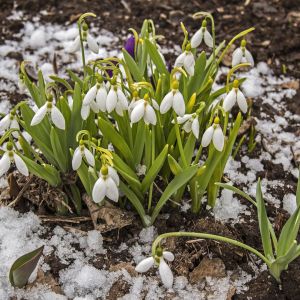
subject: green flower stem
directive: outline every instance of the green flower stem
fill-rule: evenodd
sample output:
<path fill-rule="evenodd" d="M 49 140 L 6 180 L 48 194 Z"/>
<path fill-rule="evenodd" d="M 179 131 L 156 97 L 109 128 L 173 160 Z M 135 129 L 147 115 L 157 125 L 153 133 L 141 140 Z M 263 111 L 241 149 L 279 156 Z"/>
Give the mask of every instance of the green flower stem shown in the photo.
<path fill-rule="evenodd" d="M 226 133 L 228 124 L 229 116 L 229 112 L 227 112 L 225 113 L 225 117 L 223 131 L 224 136 L 226 136 Z"/>
<path fill-rule="evenodd" d="M 203 148 L 201 144 L 197 152 L 194 162 L 194 164 L 198 164 L 199 162 L 200 157 L 202 153 L 202 150 Z"/>
<path fill-rule="evenodd" d="M 271 263 L 265 256 L 255 249 L 238 241 L 232 239 L 217 235 L 211 234 L 202 233 L 190 232 L 170 232 L 172 233 L 167 233 L 159 235 L 155 240 L 152 245 L 152 256 L 154 257 L 156 253 L 156 250 L 162 239 L 168 238 L 171 237 L 189 237 L 205 239 L 211 239 L 231 244 L 242 248 L 247 250 L 251 252 L 257 256 L 266 263 L 269 268 L 271 267 Z"/>
<path fill-rule="evenodd" d="M 78 24 L 79 34 L 81 47 L 82 61 L 83 65 L 84 77 L 85 79 L 85 68 L 86 64 L 85 59 L 84 47 L 82 35 L 81 24 L 79 21 Z"/>
<path fill-rule="evenodd" d="M 183 147 L 181 138 L 179 126 L 177 120 L 177 116 L 175 112 L 173 112 L 173 114 L 175 125 L 175 129 L 177 141 L 179 149 L 179 150 L 183 164 L 185 168 L 188 166 L 185 156 Z"/>
<path fill-rule="evenodd" d="M 152 126 L 152 130 L 151 147 L 151 165 L 152 165 L 155 159 L 155 128 L 156 127 Z M 150 186 L 148 202 L 148 213 L 149 215 L 152 205 L 153 187 L 153 185 L 155 183 L 152 182 Z"/>

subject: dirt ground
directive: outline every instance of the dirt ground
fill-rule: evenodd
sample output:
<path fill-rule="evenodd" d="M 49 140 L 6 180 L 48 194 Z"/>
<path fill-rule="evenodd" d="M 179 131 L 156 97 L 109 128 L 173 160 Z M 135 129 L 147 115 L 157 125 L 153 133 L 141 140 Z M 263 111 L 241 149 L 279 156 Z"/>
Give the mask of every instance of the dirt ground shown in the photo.
<path fill-rule="evenodd" d="M 111 31 L 121 36 L 126 36 L 128 28 L 133 27 L 139 29 L 144 18 L 152 18 L 157 26 L 159 33 L 176 44 L 180 44 L 182 36 L 178 22 L 182 20 L 191 31 L 195 31 L 200 25 L 191 18 L 192 14 L 198 11 L 210 11 L 215 17 L 217 40 L 228 39 L 238 32 L 251 26 L 255 26 L 255 32 L 249 36 L 249 48 L 253 54 L 256 61 L 266 61 L 278 74 L 282 74 L 285 65 L 287 74 L 299 78 L 300 68 L 300 1 L 296 0 L 272 1 L 227 1 L 213 0 L 209 1 L 151 0 L 114 1 L 110 0 L 92 1 L 77 0 L 65 1 L 51 0 L 47 1 L 23 0 L 14 1 L 0 0 L 1 6 L 0 17 L 1 21 L 0 28 L 1 32 L 0 43 L 13 33 L 18 32 L 23 25 L 21 21 L 5 20 L 11 13 L 12 9 L 21 10 L 28 16 L 33 17 L 40 11 L 47 10 L 47 14 L 40 16 L 44 22 L 69 23 L 75 22 L 78 15 L 83 12 L 90 11 L 98 15 L 97 26 Z M 247 253 L 227 245 L 220 245 L 213 242 L 204 241 L 193 244 L 187 243 L 187 239 L 179 239 L 168 245 L 169 250 L 174 251 L 178 258 L 176 265 L 172 266 L 177 275 L 186 275 L 193 270 L 207 253 L 208 247 L 213 257 L 221 258 L 225 264 L 227 270 L 235 270 L 238 266 L 251 274 L 248 264 L 250 258 Z M 159 233 L 178 230 L 183 226 L 191 230 L 221 234 L 241 240 L 261 250 L 261 243 L 257 234 L 257 222 L 242 225 L 236 224 L 234 228 L 218 223 L 203 210 L 201 218 L 174 211 L 168 220 L 159 220 L 156 225 Z M 289 271 L 283 273 L 281 287 L 276 283 L 266 270 L 258 278 L 250 282 L 248 291 L 241 295 L 233 295 L 231 299 L 246 299 L 250 297 L 254 299 L 300 299 L 300 258 L 290 265 Z M 141 230 L 141 225 L 137 220 L 132 226 L 106 233 L 108 254 L 104 261 L 93 262 L 95 266 L 99 264 L 112 264 L 120 259 L 125 262 L 129 262 L 131 258 L 125 253 L 114 254 L 113 249 L 125 241 L 130 242 L 130 237 Z M 264 170 L 259 176 L 271 179 L 283 179 L 295 187 L 295 179 L 285 175 L 281 165 L 275 165 L 270 162 L 265 162 Z M 278 230 L 287 216 L 283 209 L 269 210 L 269 214 L 278 221 Z M 300 114 L 300 100 L 299 93 L 288 103 L 288 107 L 291 112 Z M 129 288 L 121 284 L 113 289 L 109 299 L 115 299 L 119 296 L 126 293 Z M 58 271 L 65 267 L 56 265 L 55 259 L 50 257 L 48 263 L 51 267 L 54 278 L 58 275 Z M 258 157 L 262 149 L 262 145 L 258 145 L 250 157 Z M 92 229 L 91 224 L 84 224 L 82 230 Z M 256 212 L 252 209 L 252 218 Z"/>

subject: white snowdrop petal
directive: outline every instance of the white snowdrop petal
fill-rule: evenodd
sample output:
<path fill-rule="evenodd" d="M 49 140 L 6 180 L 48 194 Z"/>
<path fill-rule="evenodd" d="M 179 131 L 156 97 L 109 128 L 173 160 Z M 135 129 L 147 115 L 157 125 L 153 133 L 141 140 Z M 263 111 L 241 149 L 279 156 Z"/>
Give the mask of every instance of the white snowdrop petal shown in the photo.
<path fill-rule="evenodd" d="M 149 257 L 145 259 L 144 259 L 136 266 L 135 271 L 141 273 L 147 272 L 154 264 L 154 259 L 151 255 L 151 257 Z"/>
<path fill-rule="evenodd" d="M 81 37 L 77 36 L 68 49 L 68 52 L 73 53 L 79 50 L 80 48 L 80 38 Z"/>
<path fill-rule="evenodd" d="M 10 126 L 11 123 L 10 114 L 7 115 L 3 118 L 1 119 L 0 124 L 0 132 L 3 131 L 7 130 Z"/>
<path fill-rule="evenodd" d="M 188 133 L 191 132 L 192 128 L 192 123 L 189 119 L 187 122 L 185 122 L 182 128 L 184 131 Z"/>
<path fill-rule="evenodd" d="M 172 107 L 173 101 L 173 93 L 171 90 L 170 92 L 166 94 L 162 101 L 160 105 L 160 113 L 164 114 L 164 113 L 168 112 L 171 107 Z"/>
<path fill-rule="evenodd" d="M 239 107 L 243 113 L 247 113 L 248 106 L 247 103 L 246 99 L 243 93 L 239 90 L 237 92 L 237 102 Z"/>
<path fill-rule="evenodd" d="M 120 102 L 121 106 L 122 106 L 123 110 L 127 110 L 128 108 L 128 101 L 125 95 L 121 89 L 119 89 L 117 90 L 118 102 Z"/>
<path fill-rule="evenodd" d="M 226 96 L 223 102 L 223 107 L 225 111 L 225 112 L 229 112 L 232 108 L 236 102 L 236 92 L 234 88 L 226 95 Z"/>
<path fill-rule="evenodd" d="M 117 186 L 119 186 L 119 177 L 116 170 L 113 167 L 109 166 L 108 167 L 108 172 L 109 176 L 113 179 Z"/>
<path fill-rule="evenodd" d="M 9 170 L 11 163 L 8 153 L 4 153 L 0 161 L 0 177 L 2 176 Z"/>
<path fill-rule="evenodd" d="M 194 74 L 195 60 L 193 55 L 191 52 L 187 54 L 184 60 L 184 66 L 187 72 L 190 76 L 193 76 Z"/>
<path fill-rule="evenodd" d="M 155 99 L 152 99 L 152 105 L 155 110 L 159 110 L 159 105 Z"/>
<path fill-rule="evenodd" d="M 97 90 L 97 85 L 94 85 L 86 94 L 83 100 L 83 105 L 88 105 L 96 98 Z"/>
<path fill-rule="evenodd" d="M 87 43 L 90 50 L 96 54 L 98 54 L 99 50 L 99 47 L 95 39 L 89 34 L 87 36 Z"/>
<path fill-rule="evenodd" d="M 203 31 L 201 27 L 193 36 L 191 39 L 191 46 L 192 48 L 196 48 L 201 44 L 203 37 Z"/>
<path fill-rule="evenodd" d="M 242 58 L 243 56 L 243 52 L 241 48 L 240 47 L 236 49 L 235 49 L 232 55 L 232 65 L 233 67 L 241 63 Z"/>
<path fill-rule="evenodd" d="M 96 95 L 96 101 L 100 110 L 103 112 L 107 111 L 106 110 L 106 106 L 107 92 L 105 88 L 103 87 L 101 87 L 98 91 Z"/>
<path fill-rule="evenodd" d="M 181 93 L 182 92 L 177 91 L 174 96 L 173 101 L 173 108 L 177 115 L 183 117 L 185 113 L 185 104 L 183 96 Z"/>
<path fill-rule="evenodd" d="M 183 66 L 186 55 L 186 53 L 184 52 L 180 54 L 175 61 L 175 67 L 181 67 Z"/>
<path fill-rule="evenodd" d="M 16 167 L 19 172 L 25 176 L 28 176 L 29 174 L 29 172 L 27 166 L 21 157 L 15 153 L 14 154 L 14 160 Z"/>
<path fill-rule="evenodd" d="M 254 65 L 254 60 L 252 55 L 246 48 L 245 50 L 245 56 L 247 60 L 247 62 L 251 64 L 252 68 Z"/>
<path fill-rule="evenodd" d="M 155 125 L 156 125 L 157 120 L 156 115 L 154 110 L 151 106 L 151 105 L 147 104 L 149 105 L 146 105 L 146 107 L 144 117 L 145 122 Z"/>
<path fill-rule="evenodd" d="M 203 135 L 202 139 L 201 144 L 203 147 L 207 147 L 210 143 L 212 139 L 214 131 L 214 130 L 213 126 L 209 126 L 211 127 L 207 128 Z"/>
<path fill-rule="evenodd" d="M 93 188 L 92 194 L 92 198 L 94 202 L 99 203 L 103 200 L 106 194 L 106 185 L 103 179 L 104 178 L 99 178 L 96 182 Z"/>
<path fill-rule="evenodd" d="M 222 130 L 220 126 L 219 126 L 214 130 L 213 137 L 213 143 L 215 147 L 218 151 L 222 151 L 224 146 L 224 136 Z"/>
<path fill-rule="evenodd" d="M 88 163 L 91 167 L 94 167 L 95 163 L 95 159 L 94 156 L 89 149 L 85 148 L 84 150 L 84 154 L 86 159 Z"/>
<path fill-rule="evenodd" d="M 204 33 L 204 41 L 207 46 L 211 48 L 213 47 L 213 39 L 211 35 L 208 31 L 207 28 Z"/>
<path fill-rule="evenodd" d="M 173 253 L 169 251 L 163 251 L 163 257 L 167 260 L 171 262 L 174 261 L 175 257 Z"/>
<path fill-rule="evenodd" d="M 177 117 L 177 122 L 178 124 L 182 124 L 184 123 L 192 117 L 192 114 L 186 114 L 182 117 Z"/>
<path fill-rule="evenodd" d="M 90 104 L 90 108 L 91 108 L 93 112 L 98 113 L 99 112 L 99 108 L 98 104 L 94 101 L 93 100 Z"/>
<path fill-rule="evenodd" d="M 76 171 L 80 166 L 82 162 L 82 155 L 79 147 L 77 147 L 74 152 L 72 160 L 72 166 L 73 170 L 75 170 Z"/>
<path fill-rule="evenodd" d="M 86 120 L 88 117 L 90 113 L 90 106 L 88 105 L 83 105 L 81 108 L 81 116 L 83 120 Z"/>
<path fill-rule="evenodd" d="M 38 109 L 31 121 L 31 126 L 33 126 L 39 124 L 44 118 L 47 112 L 47 104 L 46 102 L 43 106 Z"/>
<path fill-rule="evenodd" d="M 65 120 L 63 115 L 57 107 L 53 105 L 52 109 L 51 110 L 51 119 L 55 126 L 60 129 L 64 130 L 65 128 Z"/>
<path fill-rule="evenodd" d="M 106 187 L 106 196 L 111 200 L 118 203 L 119 193 L 117 186 L 115 182 L 112 178 L 108 177 L 105 181 Z"/>
<path fill-rule="evenodd" d="M 200 138 L 199 137 L 199 121 L 197 116 L 193 121 L 192 124 L 192 131 L 196 139 Z"/>
<path fill-rule="evenodd" d="M 20 130 L 20 127 L 18 122 L 15 117 L 11 122 L 10 127 L 10 129 L 16 129 Z M 12 135 L 16 138 L 20 137 L 19 136 L 19 133 L 17 131 L 13 131 L 15 132 L 12 132 Z"/>
<path fill-rule="evenodd" d="M 119 102 L 117 102 L 115 109 L 116 113 L 120 116 L 123 116 L 123 112 L 124 110 L 122 104 Z"/>
<path fill-rule="evenodd" d="M 163 283 L 166 288 L 172 288 L 173 284 L 173 276 L 172 272 L 170 268 L 164 260 L 162 257 L 160 260 L 159 268 L 159 272 L 161 279 Z"/>
<path fill-rule="evenodd" d="M 106 105 L 106 109 L 108 113 L 110 113 L 115 109 L 117 102 L 117 94 L 113 88 L 111 88 L 107 96 Z"/>

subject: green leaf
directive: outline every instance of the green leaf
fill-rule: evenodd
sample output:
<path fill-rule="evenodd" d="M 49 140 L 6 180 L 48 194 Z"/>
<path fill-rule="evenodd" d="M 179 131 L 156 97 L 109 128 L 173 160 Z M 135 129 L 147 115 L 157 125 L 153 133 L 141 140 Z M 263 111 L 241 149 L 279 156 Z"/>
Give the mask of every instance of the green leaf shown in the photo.
<path fill-rule="evenodd" d="M 55 75 L 50 75 L 49 77 L 56 82 L 57 82 L 63 85 L 68 90 L 73 90 L 72 86 L 64 79 L 59 77 Z"/>
<path fill-rule="evenodd" d="M 145 131 L 145 124 L 143 120 L 137 124 L 137 131 L 136 135 L 135 140 L 133 151 L 133 156 L 135 160 L 135 165 L 138 165 L 141 161 L 143 153 L 145 142 L 145 136 L 146 138 Z"/>
<path fill-rule="evenodd" d="M 300 205 L 300 167 L 299 169 L 298 176 L 298 180 L 296 193 L 296 197 L 297 207 L 299 207 Z"/>
<path fill-rule="evenodd" d="M 77 214 L 80 215 L 81 213 L 82 205 L 82 201 L 80 192 L 76 184 L 70 184 L 70 188 L 72 195 L 71 199 L 75 207 Z"/>
<path fill-rule="evenodd" d="M 140 70 L 138 66 L 134 60 L 128 52 L 124 49 L 122 49 L 123 56 L 127 66 L 128 66 L 129 70 L 133 77 L 136 82 L 140 82 L 145 80 L 144 79 L 142 73 L 140 73 Z"/>
<path fill-rule="evenodd" d="M 34 175 L 47 181 L 50 185 L 55 187 L 61 184 L 61 179 L 59 173 L 53 166 L 47 165 L 41 165 L 37 163 L 29 158 L 19 153 L 19 154 L 26 164 L 28 168 L 30 173 Z"/>
<path fill-rule="evenodd" d="M 256 197 L 258 216 L 259 226 L 260 230 L 263 247 L 265 256 L 269 259 L 273 258 L 273 252 L 272 245 L 271 241 L 267 215 L 264 200 L 262 195 L 261 186 L 260 180 L 259 178 L 257 185 L 256 193 Z"/>
<path fill-rule="evenodd" d="M 50 133 L 50 138 L 51 144 L 53 151 L 53 153 L 60 168 L 64 173 L 67 171 L 68 167 L 68 159 L 66 156 L 66 151 L 62 146 L 59 137 L 57 133 L 57 130 L 60 130 L 53 127 L 52 126 Z"/>
<path fill-rule="evenodd" d="M 166 157 L 168 153 L 168 149 L 169 145 L 167 143 L 163 149 L 156 159 L 155 159 L 153 163 L 142 182 L 142 192 L 145 193 L 154 181 L 156 177 L 163 165 L 165 161 Z"/>
<path fill-rule="evenodd" d="M 174 178 L 169 184 L 160 198 L 152 214 L 151 219 L 151 224 L 153 224 L 157 217 L 159 213 L 167 201 L 173 194 L 177 192 L 178 189 L 189 181 L 196 173 L 198 169 L 198 166 L 192 166 L 185 169 L 178 175 L 174 177 Z"/>
<path fill-rule="evenodd" d="M 168 163 L 171 171 L 174 175 L 178 175 L 181 171 L 182 173 L 182 168 L 178 163 L 173 157 L 172 155 L 168 154 Z"/>
<path fill-rule="evenodd" d="M 137 212 L 141 218 L 142 222 L 144 226 L 149 226 L 149 216 L 146 215 L 144 208 L 141 203 L 139 199 L 133 191 L 125 184 L 121 181 L 120 182 L 120 188 L 121 190 L 134 207 Z"/>
<path fill-rule="evenodd" d="M 43 104 L 47 101 L 45 91 L 45 84 L 42 72 L 40 69 L 38 72 L 38 87 L 41 100 L 40 103 Z"/>
<path fill-rule="evenodd" d="M 77 83 L 80 87 L 81 89 L 83 86 L 83 82 L 73 71 L 69 70 L 68 71 L 69 75 L 74 82 Z"/>
<path fill-rule="evenodd" d="M 294 213 L 292 214 L 283 227 L 279 237 L 277 251 L 277 256 L 280 256 L 285 255 L 290 246 L 297 237 L 299 231 L 300 219 L 300 206 L 298 206 L 298 207 Z"/>
<path fill-rule="evenodd" d="M 99 128 L 103 134 L 104 136 L 109 137 L 110 141 L 116 149 L 118 149 L 120 153 L 125 159 L 128 164 L 132 167 L 134 167 L 134 161 L 132 153 L 129 147 L 124 139 L 115 129 L 110 122 L 106 121 L 105 120 L 100 118 L 98 124 L 99 122 Z"/>
<path fill-rule="evenodd" d="M 33 251 L 22 256 L 15 261 L 10 269 L 9 275 L 9 279 L 12 286 L 20 288 L 24 287 L 27 283 L 30 276 L 36 267 L 41 256 L 42 255 L 44 246 L 41 247 Z"/>
<path fill-rule="evenodd" d="M 147 50 L 148 53 L 152 61 L 153 61 L 157 68 L 159 72 L 159 73 L 164 74 L 166 75 L 166 79 L 169 78 L 169 73 L 164 62 L 161 57 L 157 49 L 156 45 L 152 44 L 149 39 L 145 39 L 145 43 Z"/>

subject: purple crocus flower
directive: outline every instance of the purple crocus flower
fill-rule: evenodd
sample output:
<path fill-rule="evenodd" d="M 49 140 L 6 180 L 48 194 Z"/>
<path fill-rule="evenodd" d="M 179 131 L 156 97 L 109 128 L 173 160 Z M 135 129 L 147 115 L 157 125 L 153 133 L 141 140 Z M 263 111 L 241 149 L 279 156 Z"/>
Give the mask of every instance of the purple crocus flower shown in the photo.
<path fill-rule="evenodd" d="M 126 41 L 125 46 L 126 47 L 124 47 L 127 52 L 134 58 L 135 58 L 135 38 L 132 34 Z"/>

